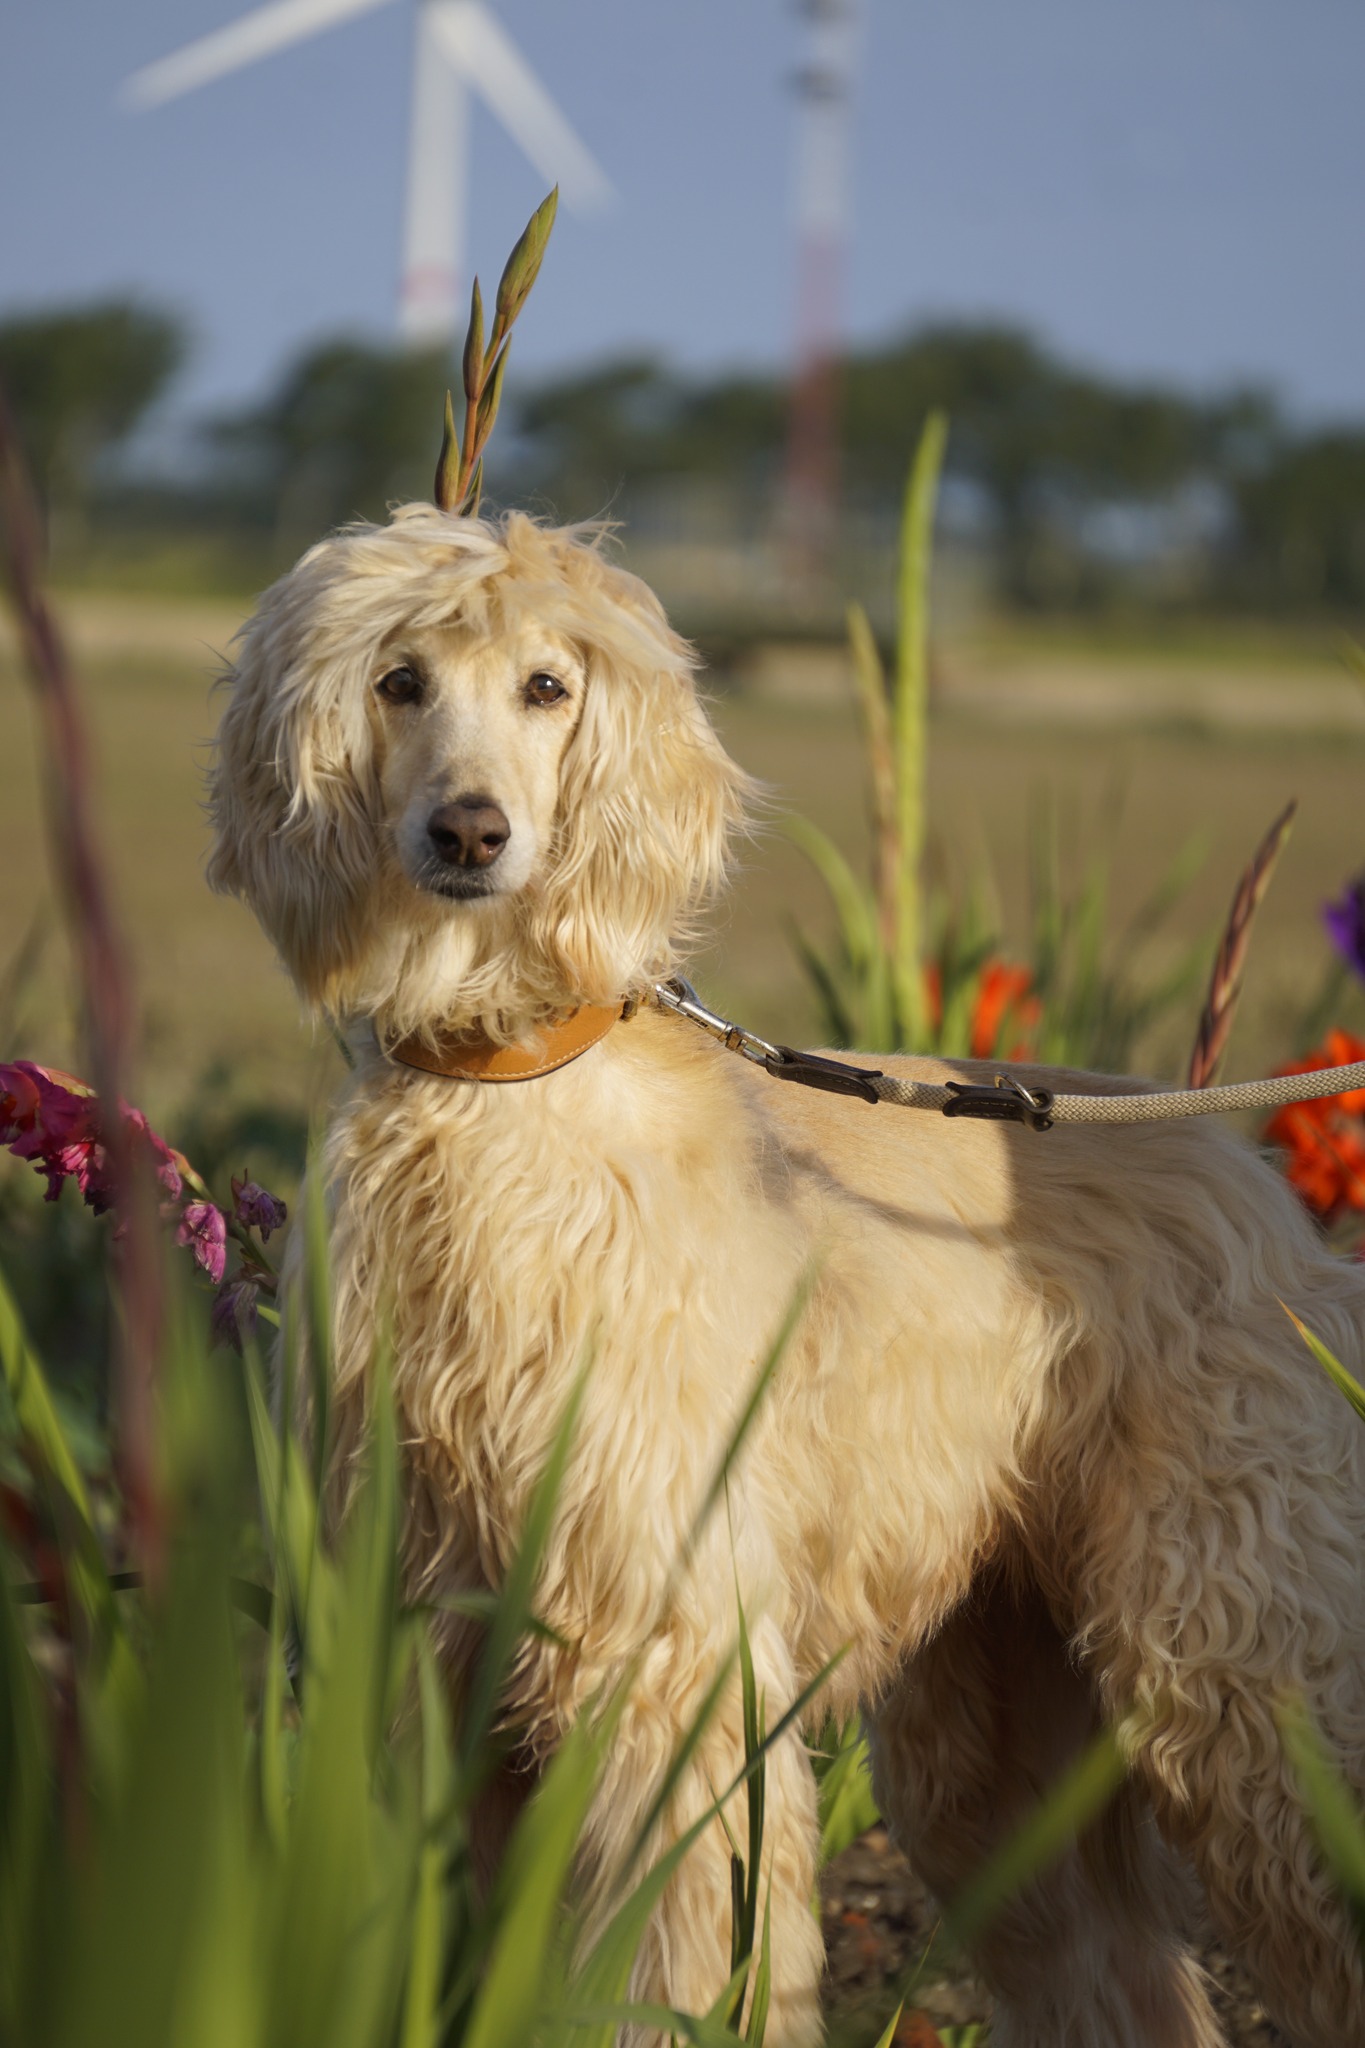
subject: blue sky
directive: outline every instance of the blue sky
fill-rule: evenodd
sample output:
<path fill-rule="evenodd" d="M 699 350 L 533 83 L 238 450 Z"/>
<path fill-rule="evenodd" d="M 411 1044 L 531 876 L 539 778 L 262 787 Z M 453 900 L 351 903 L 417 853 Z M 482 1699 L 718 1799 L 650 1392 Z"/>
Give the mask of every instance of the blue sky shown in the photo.
<path fill-rule="evenodd" d="M 1341 0 L 866 0 L 844 326 L 856 341 L 888 336 L 934 314 L 996 315 L 1022 321 L 1080 361 L 1205 387 L 1238 377 L 1271 383 L 1305 416 L 1365 414 L 1365 297 L 1360 205 L 1365 191 L 1365 7 Z M 403 176 L 412 0 L 388 7 L 165 108 L 133 118 L 114 104 L 124 74 L 246 11 L 233 0 L 0 0 L 0 312 L 128 288 L 186 314 L 197 340 L 178 409 L 228 406 L 257 391 L 304 340 L 334 330 L 392 331 Z M 562 221 L 517 341 L 522 365 L 540 372 L 639 347 L 693 365 L 782 362 L 790 356 L 793 302 L 791 73 L 800 51 L 789 0 L 499 0 L 496 11 L 604 164 L 621 197 L 608 216 Z M 484 113 L 475 127 L 473 255 L 487 280 L 541 193 L 540 180 Z"/>

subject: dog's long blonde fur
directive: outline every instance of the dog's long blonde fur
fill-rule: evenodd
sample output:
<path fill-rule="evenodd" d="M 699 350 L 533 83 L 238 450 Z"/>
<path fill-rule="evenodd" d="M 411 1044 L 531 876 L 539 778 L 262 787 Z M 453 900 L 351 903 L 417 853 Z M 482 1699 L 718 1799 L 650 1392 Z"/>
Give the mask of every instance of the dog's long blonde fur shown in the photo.
<path fill-rule="evenodd" d="M 979 1954 L 997 1997 L 996 2048 L 1211 2048 L 1221 2037 L 1182 1932 L 1185 1866 L 1196 1867 L 1214 1917 L 1302 2048 L 1365 2042 L 1362 1970 L 1277 1741 L 1276 1703 L 1302 1693 L 1353 1783 L 1365 1788 L 1365 1445 L 1277 1305 L 1282 1298 L 1357 1370 L 1365 1363 L 1365 1274 L 1330 1258 L 1280 1179 L 1245 1146 L 1204 1125 L 1033 1133 L 915 1116 L 782 1086 L 648 1009 L 556 1074 L 509 1086 L 432 1077 L 387 1062 L 380 1045 L 475 1027 L 515 1043 L 573 1005 L 631 996 L 669 968 L 721 870 L 746 789 L 699 706 L 688 656 L 651 595 L 578 534 L 409 509 L 322 543 L 267 595 L 245 633 L 215 763 L 213 883 L 250 901 L 306 997 L 354 1024 L 360 1066 L 328 1134 L 325 1166 L 334 1223 L 336 1405 L 344 1451 L 359 1435 L 376 1324 L 390 1314 L 411 1486 L 406 1558 L 414 1592 L 499 1582 L 578 1363 L 597 1353 L 537 1605 L 568 1648 L 537 1642 L 509 1702 L 530 1768 L 635 1658 L 639 1674 L 591 1815 L 580 1880 L 600 1894 L 734 1637 L 737 1573 L 771 1720 L 830 1655 L 847 1647 L 827 1705 L 868 1715 L 883 1811 L 928 1881 L 950 1895 L 1103 1718 L 1138 1711 L 1130 1787 L 1104 1823 L 999 1918 Z M 772 1880 L 773 2048 L 818 2040 L 820 1945 L 810 1906 L 817 1832 L 810 1766 L 794 1733 L 770 1761 L 766 1855 Z M 713 1825 L 670 1886 L 637 1967 L 636 1992 L 696 2010 L 710 2005 L 728 1974 L 729 1851 Z M 728 1494 L 667 1604 L 663 1590 L 765 1350 L 812 1262 L 815 1288 Z M 501 806 L 511 833 L 476 901 L 443 895 L 423 835 L 432 808 L 473 790 Z M 662 1844 L 705 1808 L 743 1754 L 736 1684 L 710 1724 L 659 1827 Z M 420 702 L 393 704 L 375 687 L 397 662 L 421 679 Z"/>

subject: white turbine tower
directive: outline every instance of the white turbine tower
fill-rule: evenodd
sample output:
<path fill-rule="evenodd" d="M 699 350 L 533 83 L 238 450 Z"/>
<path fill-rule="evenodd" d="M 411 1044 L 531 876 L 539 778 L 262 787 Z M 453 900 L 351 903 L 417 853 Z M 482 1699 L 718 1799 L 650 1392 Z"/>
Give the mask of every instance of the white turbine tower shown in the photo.
<path fill-rule="evenodd" d="M 481 0 L 417 0 L 408 173 L 399 305 L 399 331 L 413 345 L 433 345 L 454 340 L 464 284 L 470 92 L 478 93 L 547 181 L 558 184 L 565 202 L 581 212 L 603 204 L 613 195 L 603 171 Z M 162 104 L 326 29 L 390 3 L 386 0 L 275 0 L 134 74 L 124 88 L 125 103 L 140 111 Z"/>

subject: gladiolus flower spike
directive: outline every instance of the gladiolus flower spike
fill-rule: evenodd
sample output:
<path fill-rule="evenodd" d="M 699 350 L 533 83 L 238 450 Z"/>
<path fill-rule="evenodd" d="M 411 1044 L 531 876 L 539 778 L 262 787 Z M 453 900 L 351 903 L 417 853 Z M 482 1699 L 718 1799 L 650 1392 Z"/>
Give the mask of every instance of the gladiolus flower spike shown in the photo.
<path fill-rule="evenodd" d="M 275 1289 L 275 1275 L 249 1233 L 254 1227 L 263 1242 L 286 1221 L 286 1204 L 249 1179 L 233 1180 L 231 1218 L 209 1198 L 209 1191 L 186 1159 L 152 1130 L 143 1113 L 122 1103 L 119 1108 L 133 1148 L 149 1162 L 164 1194 L 163 1219 L 174 1224 L 176 1243 L 187 1248 L 219 1291 L 211 1316 L 213 1336 L 240 1349 L 243 1338 L 254 1334 L 258 1293 Z M 99 1102 L 88 1085 L 63 1072 L 20 1061 L 0 1064 L 0 1143 L 47 1178 L 46 1200 L 56 1200 L 67 1179 L 74 1181 L 87 1205 L 101 1215 L 116 1205 L 110 1163 L 101 1130 Z M 225 1279 L 229 1235 L 242 1249 L 242 1266 L 231 1279 Z"/>
<path fill-rule="evenodd" d="M 1333 945 L 1356 974 L 1365 980 L 1365 874 L 1348 885 L 1340 901 L 1323 906 L 1323 921 Z"/>

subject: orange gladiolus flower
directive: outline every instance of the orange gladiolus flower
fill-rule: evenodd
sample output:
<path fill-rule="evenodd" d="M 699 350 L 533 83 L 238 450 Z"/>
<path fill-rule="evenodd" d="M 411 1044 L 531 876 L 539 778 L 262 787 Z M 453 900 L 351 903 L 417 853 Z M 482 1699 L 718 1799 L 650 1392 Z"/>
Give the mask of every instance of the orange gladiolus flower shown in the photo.
<path fill-rule="evenodd" d="M 1336 1096 L 1285 1106 L 1272 1115 L 1265 1128 L 1265 1140 L 1286 1150 L 1285 1174 L 1306 1205 L 1327 1224 L 1351 1210 L 1365 1211 L 1365 1088 Z M 1276 1071 L 1287 1076 L 1365 1060 L 1365 1042 L 1334 1028 L 1323 1045 L 1299 1061 L 1285 1064 Z"/>
<path fill-rule="evenodd" d="M 1042 1005 L 1032 990 L 1031 970 L 995 959 L 983 968 L 971 1022 L 970 1042 L 972 1057 L 986 1059 L 998 1053 L 1007 1060 L 1026 1060 L 1032 1056 L 1032 1045 L 1026 1041 L 1040 1022 Z M 1022 1034 L 1014 1043 L 1001 1044 L 1002 1033 L 1012 1040 L 1016 1032 Z"/>
<path fill-rule="evenodd" d="M 1031 1059 L 1034 1049 L 1029 1039 L 1041 1019 L 1042 1001 L 1033 993 L 1030 969 L 994 958 L 981 968 L 969 1025 L 969 1056 L 978 1059 L 999 1058 L 1014 1061 Z M 924 967 L 924 985 L 930 1020 L 936 1031 L 942 1024 L 942 982 L 938 962 L 930 961 Z"/>

